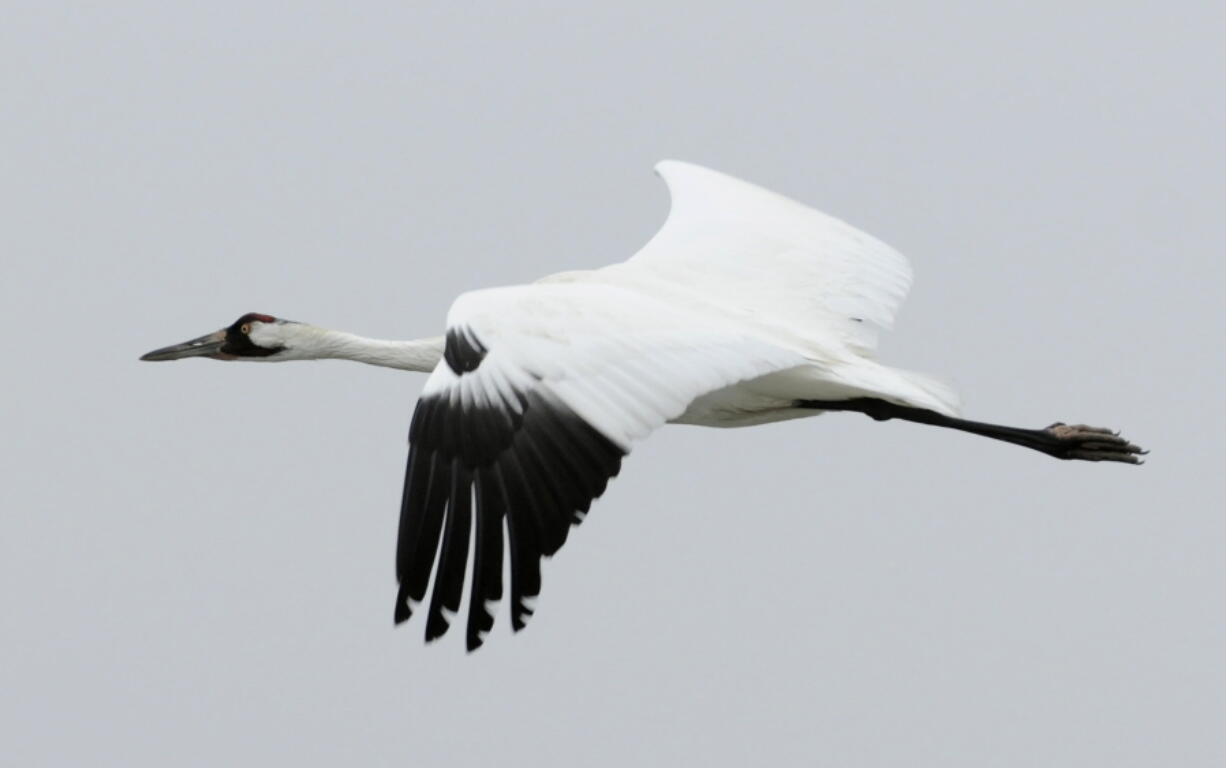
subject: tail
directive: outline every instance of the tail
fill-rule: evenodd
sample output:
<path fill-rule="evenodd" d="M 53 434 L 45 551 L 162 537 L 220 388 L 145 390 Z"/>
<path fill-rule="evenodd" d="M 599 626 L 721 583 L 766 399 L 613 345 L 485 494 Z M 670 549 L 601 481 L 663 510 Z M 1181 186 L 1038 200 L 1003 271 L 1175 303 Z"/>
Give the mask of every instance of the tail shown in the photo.
<path fill-rule="evenodd" d="M 866 360 L 862 360 L 853 365 L 838 366 L 828 373 L 864 396 L 879 398 L 899 405 L 930 410 L 951 417 L 959 416 L 961 406 L 960 396 L 949 384 L 927 375 L 890 367 Z"/>
<path fill-rule="evenodd" d="M 924 393 L 931 401 L 935 401 L 940 407 L 927 406 L 948 416 L 958 416 L 961 411 L 961 398 L 951 385 L 937 378 L 925 374 L 899 369 L 891 369 L 896 374 Z"/>

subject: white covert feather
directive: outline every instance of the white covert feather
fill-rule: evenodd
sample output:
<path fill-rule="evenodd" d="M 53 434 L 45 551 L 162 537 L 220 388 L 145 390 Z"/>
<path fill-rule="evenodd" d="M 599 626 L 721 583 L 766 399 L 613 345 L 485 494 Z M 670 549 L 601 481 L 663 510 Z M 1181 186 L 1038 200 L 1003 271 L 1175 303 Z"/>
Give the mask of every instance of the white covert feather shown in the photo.
<path fill-rule="evenodd" d="M 672 201 L 667 221 L 655 236 L 626 265 L 699 293 L 726 307 L 738 307 L 782 327 L 825 335 L 834 330 L 863 354 L 876 348 L 876 329 L 889 329 L 911 283 L 912 271 L 906 258 L 884 243 L 842 221 L 776 193 L 710 169 L 677 161 L 662 161 L 655 169 L 667 184 Z"/>

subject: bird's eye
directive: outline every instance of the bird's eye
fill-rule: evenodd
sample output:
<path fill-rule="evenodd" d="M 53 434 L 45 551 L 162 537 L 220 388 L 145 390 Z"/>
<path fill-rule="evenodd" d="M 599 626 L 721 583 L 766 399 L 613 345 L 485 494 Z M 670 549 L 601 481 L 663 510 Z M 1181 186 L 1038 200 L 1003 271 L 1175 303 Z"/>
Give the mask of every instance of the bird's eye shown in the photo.
<path fill-rule="evenodd" d="M 241 326 L 240 331 L 243 335 L 247 335 L 250 333 L 251 327 L 250 323 L 246 323 Z"/>

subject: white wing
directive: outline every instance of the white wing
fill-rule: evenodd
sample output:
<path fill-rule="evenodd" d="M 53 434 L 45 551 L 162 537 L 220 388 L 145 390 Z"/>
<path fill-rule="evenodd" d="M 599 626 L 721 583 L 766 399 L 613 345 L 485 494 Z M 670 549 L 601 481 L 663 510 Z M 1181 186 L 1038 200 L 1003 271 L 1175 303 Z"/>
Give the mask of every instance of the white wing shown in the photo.
<path fill-rule="evenodd" d="M 802 357 L 705 318 L 695 317 L 634 291 L 600 284 L 536 284 L 462 294 L 449 312 L 444 359 L 429 377 L 414 415 L 397 553 L 397 569 L 400 585 L 395 617 L 398 623 L 410 617 L 412 602 L 423 600 L 438 551 L 438 564 L 426 627 L 428 641 L 444 633 L 461 600 L 470 528 L 475 520 L 473 564 L 467 633 L 469 650 L 479 646 L 494 620 L 487 602 L 500 600 L 504 521 L 508 533 L 513 627 L 519 630 L 532 611 L 527 601 L 540 593 L 540 557 L 554 554 L 614 474 L 634 441 L 681 414 L 695 397 L 740 381 L 804 364 Z"/>
<path fill-rule="evenodd" d="M 807 332 L 824 339 L 832 333 L 861 354 L 870 354 L 876 345 L 876 328 L 889 328 L 911 282 L 911 269 L 906 259 L 889 246 L 843 222 L 783 196 L 710 169 L 677 161 L 663 161 L 655 167 L 668 186 L 672 203 L 664 226 L 624 267 L 644 271 L 656 279 L 694 290 L 717 304 L 744 310 L 802 335 Z"/>

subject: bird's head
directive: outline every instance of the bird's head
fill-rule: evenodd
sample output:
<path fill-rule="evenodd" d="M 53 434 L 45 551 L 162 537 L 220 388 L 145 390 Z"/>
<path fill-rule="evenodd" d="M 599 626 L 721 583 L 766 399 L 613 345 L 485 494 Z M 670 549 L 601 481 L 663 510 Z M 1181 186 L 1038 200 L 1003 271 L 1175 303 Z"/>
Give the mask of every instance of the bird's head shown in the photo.
<path fill-rule="evenodd" d="M 274 361 L 293 358 L 294 339 L 301 324 L 258 313 L 247 313 L 225 328 L 185 342 L 154 350 L 139 358 L 146 361 L 163 361 L 194 357 L 204 357 L 222 360 L 251 360 Z"/>

